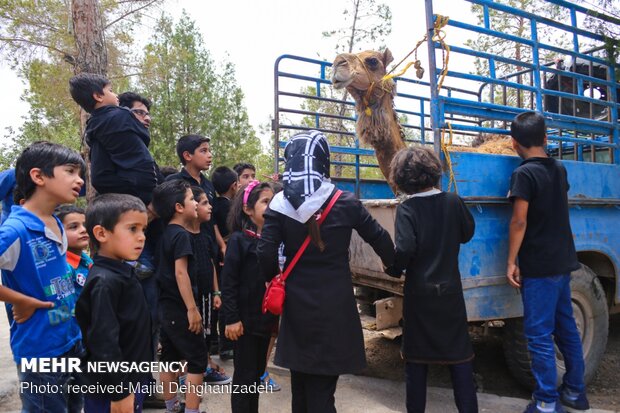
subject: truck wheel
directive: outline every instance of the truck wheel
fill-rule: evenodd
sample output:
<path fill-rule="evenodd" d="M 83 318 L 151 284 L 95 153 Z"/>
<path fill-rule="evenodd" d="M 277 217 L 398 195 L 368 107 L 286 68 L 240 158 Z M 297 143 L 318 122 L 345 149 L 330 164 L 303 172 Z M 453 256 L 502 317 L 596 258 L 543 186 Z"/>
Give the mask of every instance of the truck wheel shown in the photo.
<path fill-rule="evenodd" d="M 592 379 L 600 363 L 607 344 L 609 316 L 604 291 L 594 272 L 588 267 L 582 264 L 581 268 L 571 274 L 571 293 L 574 315 L 583 345 L 585 364 L 585 380 L 586 384 Z M 527 346 L 527 341 L 523 333 L 523 318 L 507 319 L 504 327 L 503 348 L 506 361 L 509 369 L 518 382 L 528 388 L 533 389 L 535 384 L 531 369 L 531 361 Z M 565 371 L 564 361 L 556 346 L 556 360 L 558 385 L 560 385 Z"/>

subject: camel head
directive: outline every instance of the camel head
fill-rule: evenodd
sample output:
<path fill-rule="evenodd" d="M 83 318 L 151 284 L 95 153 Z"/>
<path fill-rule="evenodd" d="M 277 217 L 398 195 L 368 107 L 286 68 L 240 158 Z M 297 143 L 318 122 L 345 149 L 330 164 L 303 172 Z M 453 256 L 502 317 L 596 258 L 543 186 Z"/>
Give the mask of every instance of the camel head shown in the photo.
<path fill-rule="evenodd" d="M 383 77 L 387 72 L 387 65 L 393 61 L 393 57 L 391 51 L 386 48 L 384 52 L 372 51 L 364 51 L 356 54 L 348 53 L 344 53 L 337 56 L 333 62 L 332 71 L 332 84 L 335 89 L 347 88 L 348 91 L 355 96 L 367 91 L 373 83 L 376 84 L 380 82 Z"/>

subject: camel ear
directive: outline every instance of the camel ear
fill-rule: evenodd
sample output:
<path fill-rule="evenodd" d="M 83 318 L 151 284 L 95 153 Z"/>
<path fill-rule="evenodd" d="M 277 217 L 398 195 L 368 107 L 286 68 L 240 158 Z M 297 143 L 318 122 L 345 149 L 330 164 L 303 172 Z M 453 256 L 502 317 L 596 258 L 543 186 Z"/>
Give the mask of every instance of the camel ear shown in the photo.
<path fill-rule="evenodd" d="M 383 60 L 384 68 L 388 68 L 387 67 L 394 59 L 392 53 L 389 49 L 390 48 L 386 48 L 383 54 Z"/>

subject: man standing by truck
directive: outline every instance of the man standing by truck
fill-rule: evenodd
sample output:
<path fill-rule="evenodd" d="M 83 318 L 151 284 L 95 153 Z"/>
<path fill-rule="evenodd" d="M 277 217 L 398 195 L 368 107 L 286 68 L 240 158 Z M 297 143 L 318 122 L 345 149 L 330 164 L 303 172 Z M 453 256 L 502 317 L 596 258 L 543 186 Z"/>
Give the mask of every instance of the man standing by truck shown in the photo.
<path fill-rule="evenodd" d="M 531 358 L 531 368 L 536 384 L 532 401 L 524 413 L 564 413 L 563 405 L 573 411 L 588 411 L 589 405 L 585 392 L 583 348 L 573 315 L 570 287 L 570 273 L 580 268 L 573 240 L 569 219 L 567 194 L 569 187 L 566 170 L 560 162 L 547 156 L 544 147 L 546 143 L 546 129 L 544 116 L 537 112 L 527 112 L 517 115 L 511 125 L 512 145 L 523 161 L 511 176 L 509 198 L 514 206 L 510 223 L 507 277 L 510 285 L 521 289 L 524 312 L 524 330 Z M 565 360 L 566 370 L 559 392 L 556 386 L 556 374 L 554 338 Z"/>

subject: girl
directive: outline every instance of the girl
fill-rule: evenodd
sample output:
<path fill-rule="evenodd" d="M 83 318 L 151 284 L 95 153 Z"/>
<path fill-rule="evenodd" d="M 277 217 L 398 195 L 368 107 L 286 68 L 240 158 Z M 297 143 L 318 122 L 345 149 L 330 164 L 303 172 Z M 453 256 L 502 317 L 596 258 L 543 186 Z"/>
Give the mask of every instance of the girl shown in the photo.
<path fill-rule="evenodd" d="M 258 243 L 259 264 L 263 275 L 270 279 L 279 273 L 278 254 L 280 243 L 284 243 L 285 268 L 291 261 L 309 233 L 312 241 L 292 270 L 286 282 L 286 296 L 276 351 L 275 364 L 291 369 L 292 412 L 315 412 L 328 413 L 336 411 L 334 395 L 339 374 L 360 372 L 366 365 L 362 330 L 354 296 L 349 263 L 349 246 L 353 228 L 366 241 L 370 243 L 385 264 L 392 265 L 394 249 L 390 236 L 370 215 L 353 194 L 343 191 L 319 228 L 316 216 L 321 214 L 337 192 L 335 186 L 329 181 L 330 171 L 329 147 L 325 136 L 316 130 L 293 136 L 285 148 L 286 169 L 283 175 L 284 190 L 275 196 L 266 212 L 262 236 Z"/>
<path fill-rule="evenodd" d="M 266 367 L 266 354 L 272 331 L 277 327 L 277 317 L 262 314 L 262 301 L 265 291 L 265 283 L 263 278 L 259 276 L 256 246 L 264 224 L 263 214 L 274 194 L 269 184 L 253 180 L 245 188 L 238 192 L 233 200 L 228 218 L 231 235 L 228 241 L 222 274 L 222 310 L 227 324 L 225 330 L 226 337 L 235 342 L 233 385 L 258 386 L 261 382 L 260 378 Z M 258 412 L 259 391 L 244 393 L 235 391 L 231 396 L 232 413 Z"/>
<path fill-rule="evenodd" d="M 407 413 L 424 413 L 426 401 L 426 380 L 428 364 L 447 364 L 450 369 L 456 405 L 460 413 L 474 413 L 478 411 L 473 372 L 473 351 L 468 333 L 467 318 L 458 264 L 459 244 L 468 242 L 474 234 L 474 219 L 459 196 L 436 189 L 442 172 L 440 161 L 432 151 L 419 147 L 413 147 L 399 151 L 391 162 L 391 179 L 398 188 L 411 197 L 400 204 L 397 210 L 395 226 L 396 254 L 394 265 L 385 271 L 390 275 L 398 278 L 406 270 L 403 313 L 404 323 L 402 354 L 406 361 L 407 397 Z"/>

